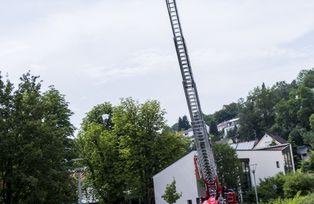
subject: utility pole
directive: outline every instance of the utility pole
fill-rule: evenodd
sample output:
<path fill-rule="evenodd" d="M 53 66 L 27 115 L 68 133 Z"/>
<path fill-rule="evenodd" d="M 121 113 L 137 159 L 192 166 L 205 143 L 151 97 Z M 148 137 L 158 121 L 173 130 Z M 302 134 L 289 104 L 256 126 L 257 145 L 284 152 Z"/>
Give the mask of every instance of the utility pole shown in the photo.
<path fill-rule="evenodd" d="M 254 187 L 256 200 L 256 204 L 259 204 L 258 197 L 257 189 L 256 178 L 256 174 L 255 176 L 257 164 L 252 164 L 251 166 L 250 164 L 250 169 L 252 165 L 252 171 L 254 182 Z"/>
<path fill-rule="evenodd" d="M 73 171 L 75 176 L 75 174 L 77 174 L 78 182 L 78 204 L 82 204 L 82 175 L 86 168 L 84 167 L 80 168 L 75 168 Z M 74 158 L 76 159 L 72 159 L 71 162 L 74 162 L 81 161 L 84 159 L 80 158 Z"/>
<path fill-rule="evenodd" d="M 82 204 L 82 193 L 81 180 L 82 172 L 80 168 L 78 171 L 78 204 Z"/>

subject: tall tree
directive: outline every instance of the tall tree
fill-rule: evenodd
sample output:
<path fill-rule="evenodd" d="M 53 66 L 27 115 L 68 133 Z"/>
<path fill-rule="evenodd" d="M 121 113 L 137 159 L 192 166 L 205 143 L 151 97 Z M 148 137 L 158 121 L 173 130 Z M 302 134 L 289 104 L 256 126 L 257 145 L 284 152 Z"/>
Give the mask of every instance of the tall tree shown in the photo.
<path fill-rule="evenodd" d="M 4 149 L 1 148 L 4 153 L 1 158 L 1 167 L 3 188 L 1 188 L 3 201 L 5 203 L 49 203 L 73 201 L 73 181 L 70 177 L 66 162 L 72 158 L 72 143 L 70 137 L 73 133 L 73 127 L 69 119 L 72 113 L 68 108 L 68 104 L 60 93 L 51 86 L 46 92 L 41 93 L 41 82 L 38 82 L 38 78 L 27 73 L 21 77 L 21 81 L 17 89 L 14 93 L 7 95 L 11 99 L 4 101 L 5 107 L 9 107 L 10 112 L 2 115 L 2 120 L 7 121 L 10 127 L 1 137 L 1 145 Z M 7 90 L 11 89 L 9 83 L 6 84 Z"/>
<path fill-rule="evenodd" d="M 121 101 L 119 105 L 108 109 L 97 106 L 90 112 L 84 120 L 78 139 L 81 155 L 84 159 L 89 171 L 91 181 L 103 200 L 108 203 L 118 202 L 127 198 L 136 198 L 141 200 L 145 203 L 151 203 L 153 196 L 153 187 L 152 176 L 186 153 L 189 145 L 188 140 L 178 133 L 173 132 L 165 125 L 164 112 L 160 107 L 159 103 L 155 101 L 149 101 L 141 104 L 129 98 Z M 101 121 L 101 116 L 105 113 L 110 114 L 109 127 L 104 127 Z M 92 121 L 89 117 L 93 114 Z"/>
<path fill-rule="evenodd" d="M 271 130 L 275 122 L 276 113 L 275 112 L 275 105 L 281 100 L 285 100 L 277 96 L 280 95 L 286 98 L 286 93 L 290 86 L 287 86 L 282 82 L 277 84 L 271 88 L 267 88 L 263 82 L 262 87 L 257 87 L 251 92 L 249 94 L 246 101 L 241 105 L 240 112 L 239 117 L 240 115 L 239 125 L 240 123 L 239 133 L 240 139 L 245 140 L 260 138 L 264 135 L 264 133 Z"/>
<path fill-rule="evenodd" d="M 237 157 L 235 150 L 230 147 L 230 146 L 226 144 L 214 143 L 213 146 L 213 150 L 215 158 L 217 165 L 218 176 L 220 181 L 223 186 L 226 186 L 230 188 L 237 188 L 241 174 L 241 167 L 239 159 Z"/>
<path fill-rule="evenodd" d="M 217 123 L 215 118 L 214 115 L 204 115 L 204 119 L 206 123 L 209 127 L 209 130 L 210 134 L 211 134 L 217 137 L 219 134 L 217 127 Z"/>
<path fill-rule="evenodd" d="M 182 116 L 184 117 L 179 117 L 178 120 L 178 122 L 173 125 L 172 128 L 175 131 L 181 131 L 188 130 L 191 126 L 189 121 L 186 115 Z"/>
<path fill-rule="evenodd" d="M 290 91 L 288 99 L 283 99 L 276 104 L 275 111 L 276 112 L 275 123 L 272 129 L 276 130 L 280 134 L 287 139 L 288 135 L 293 131 L 296 132 L 296 131 L 300 132 L 300 129 L 304 129 L 304 131 L 308 131 L 311 129 L 309 119 L 311 115 L 314 111 L 314 92 L 312 91 L 314 87 L 311 79 L 314 79 L 314 70 L 305 70 L 301 71 L 297 79 L 297 87 Z"/>

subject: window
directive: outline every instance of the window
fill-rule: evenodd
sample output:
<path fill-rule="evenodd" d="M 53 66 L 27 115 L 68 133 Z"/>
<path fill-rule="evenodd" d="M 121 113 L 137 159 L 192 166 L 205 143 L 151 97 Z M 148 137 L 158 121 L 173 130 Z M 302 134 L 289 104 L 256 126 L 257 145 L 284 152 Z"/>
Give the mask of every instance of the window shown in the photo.
<path fill-rule="evenodd" d="M 241 162 L 243 174 L 243 183 L 241 183 L 241 187 L 244 188 L 241 190 L 245 190 L 245 191 L 250 189 L 251 187 L 251 177 L 250 172 L 249 159 L 242 159 L 240 160 Z"/>
<path fill-rule="evenodd" d="M 187 200 L 187 204 L 192 204 L 192 200 Z"/>
<path fill-rule="evenodd" d="M 276 164 L 277 168 L 280 168 L 279 161 L 276 161 Z"/>
<path fill-rule="evenodd" d="M 200 198 L 196 198 L 196 204 L 200 204 Z"/>

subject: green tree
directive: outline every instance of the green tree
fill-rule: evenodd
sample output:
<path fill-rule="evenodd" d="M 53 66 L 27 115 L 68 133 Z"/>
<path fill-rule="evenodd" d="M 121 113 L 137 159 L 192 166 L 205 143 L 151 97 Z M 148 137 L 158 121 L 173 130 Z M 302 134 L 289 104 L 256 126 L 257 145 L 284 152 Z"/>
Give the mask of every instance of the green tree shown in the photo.
<path fill-rule="evenodd" d="M 307 132 L 306 132 L 302 135 L 304 143 L 311 146 L 312 149 L 314 149 L 314 115 L 313 113 L 310 117 L 309 121 L 310 121 L 311 130 Z"/>
<path fill-rule="evenodd" d="M 176 182 L 174 178 L 173 181 L 169 184 L 167 184 L 164 195 L 162 195 L 162 197 L 168 204 L 172 204 L 176 203 L 176 202 L 182 195 L 182 193 L 178 193 L 176 189 Z"/>
<path fill-rule="evenodd" d="M 179 117 L 178 120 L 178 122 L 173 125 L 172 128 L 175 131 L 181 131 L 188 130 L 191 126 L 189 121 L 186 115 L 182 116 L 184 117 Z"/>
<path fill-rule="evenodd" d="M 41 82 L 37 82 L 39 78 L 28 73 L 23 75 L 16 91 L 13 93 L 13 86 L 10 82 L 0 84 L 4 98 L 1 99 L 1 121 L 5 121 L 4 126 L 1 126 L 1 158 L 0 164 L 3 188 L 1 188 L 2 199 L 4 203 L 59 203 L 73 201 L 74 197 L 73 192 L 74 184 L 69 174 L 68 167 L 66 162 L 73 158 L 73 145 L 72 141 L 69 137 L 73 135 L 74 128 L 70 122 L 70 117 L 72 113 L 68 108 L 68 104 L 60 93 L 52 87 L 43 93 L 41 91 Z M 4 127 L 10 127 L 6 131 L 2 129 Z"/>
<path fill-rule="evenodd" d="M 314 77 L 314 69 L 310 70 L 305 70 L 301 71 L 297 79 L 297 86 L 291 90 L 287 99 L 283 99 L 278 102 L 275 107 L 275 111 L 276 115 L 275 119 L 275 123 L 272 129 L 276 131 L 286 139 L 289 134 L 297 127 L 299 129 L 304 129 L 308 132 L 311 128 L 310 125 L 309 118 L 314 111 L 314 101 L 313 82 L 311 81 Z"/>
<path fill-rule="evenodd" d="M 301 171 L 305 173 L 314 173 L 314 151 L 311 151 L 310 154 L 310 158 L 304 161 L 302 161 L 301 166 Z"/>
<path fill-rule="evenodd" d="M 217 137 L 219 136 L 219 133 L 217 127 L 217 123 L 215 118 L 214 115 L 204 115 L 204 119 L 206 123 L 209 127 L 210 134 L 211 134 Z"/>
<path fill-rule="evenodd" d="M 96 189 L 101 199 L 107 203 L 113 203 L 130 198 L 140 199 L 145 203 L 151 203 L 153 195 L 153 187 L 152 176 L 185 154 L 189 146 L 189 141 L 180 134 L 172 131 L 165 125 L 164 112 L 157 101 L 148 101 L 141 104 L 129 98 L 121 100 L 119 105 L 113 107 L 108 103 L 102 104 L 94 107 L 84 120 L 77 140 L 81 155 L 88 168 L 89 174 L 88 178 Z M 102 114 L 109 114 L 109 125 L 102 123 Z"/>
<path fill-rule="evenodd" d="M 227 144 L 214 143 L 213 145 L 213 149 L 215 160 L 217 164 L 218 177 L 222 185 L 225 186 L 236 189 L 238 186 L 239 181 L 241 174 L 241 167 L 239 159 L 237 157 L 235 150 L 233 149 Z"/>
<path fill-rule="evenodd" d="M 104 103 L 94 107 L 83 120 L 80 131 L 78 135 L 77 144 L 80 151 L 80 157 L 84 158 L 83 162 L 88 168 L 88 172 L 86 182 L 96 189 L 97 195 L 106 203 L 114 203 L 123 200 L 125 195 L 123 193 L 126 182 L 123 176 L 124 172 L 122 168 L 123 162 L 120 155 L 119 146 L 119 139 L 112 131 L 112 121 L 110 116 L 107 121 L 102 120 L 105 114 L 112 116 L 113 108 L 110 103 Z"/>
<path fill-rule="evenodd" d="M 246 102 L 243 103 L 241 107 L 239 117 L 240 115 L 239 125 L 240 123 L 239 133 L 243 140 L 250 139 L 261 138 L 267 130 L 271 128 L 274 123 L 275 117 L 274 107 L 277 102 L 274 97 L 274 93 L 268 88 L 266 88 L 264 82 L 261 87 L 257 87 L 251 92 L 247 98 Z"/>
<path fill-rule="evenodd" d="M 217 111 L 213 114 L 216 122 L 219 123 L 232 119 L 238 116 L 239 112 L 239 105 L 240 104 L 232 102 L 234 103 L 226 104 L 228 105 L 223 105 L 223 108 L 221 110 Z"/>

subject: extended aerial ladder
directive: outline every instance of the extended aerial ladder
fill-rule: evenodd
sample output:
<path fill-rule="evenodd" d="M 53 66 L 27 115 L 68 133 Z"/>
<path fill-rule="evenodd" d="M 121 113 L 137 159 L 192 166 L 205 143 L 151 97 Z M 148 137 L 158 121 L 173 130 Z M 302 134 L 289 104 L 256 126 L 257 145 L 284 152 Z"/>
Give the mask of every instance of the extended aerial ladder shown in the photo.
<path fill-rule="evenodd" d="M 177 56 L 179 62 L 181 73 L 183 80 L 183 85 L 186 99 L 190 115 L 191 121 L 194 137 L 197 153 L 197 162 L 200 169 L 201 176 L 204 181 L 206 188 L 206 199 L 208 203 L 225 203 L 222 200 L 222 192 L 218 182 L 217 169 L 213 153 L 211 144 L 209 140 L 209 135 L 207 131 L 205 122 L 204 121 L 199 98 L 195 82 L 193 76 L 189 57 L 187 49 L 183 35 L 177 8 L 176 1 L 174 0 L 166 0 L 167 7 L 171 24 L 173 35 Z"/>

